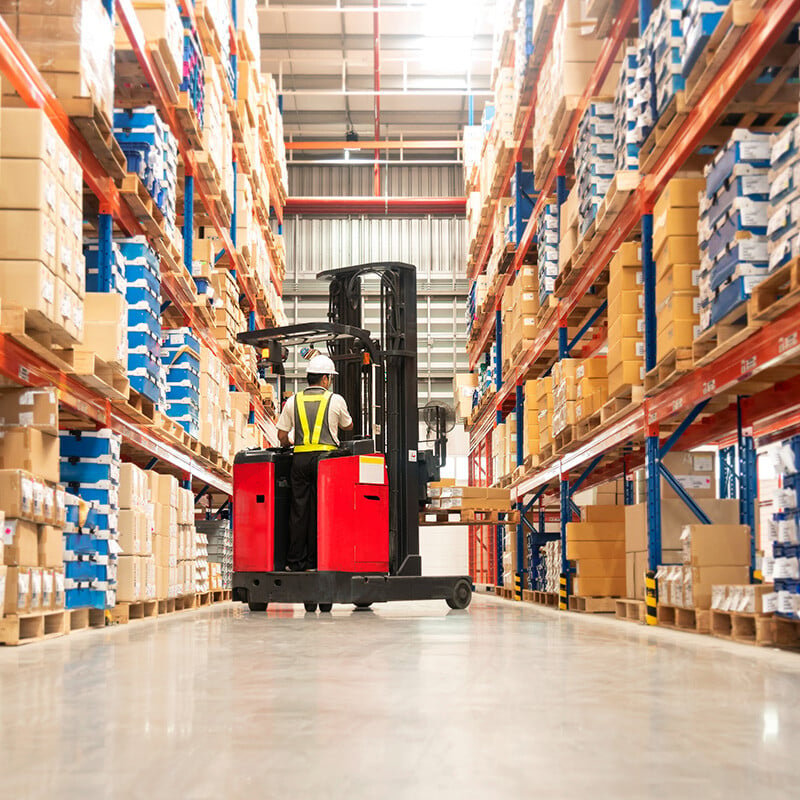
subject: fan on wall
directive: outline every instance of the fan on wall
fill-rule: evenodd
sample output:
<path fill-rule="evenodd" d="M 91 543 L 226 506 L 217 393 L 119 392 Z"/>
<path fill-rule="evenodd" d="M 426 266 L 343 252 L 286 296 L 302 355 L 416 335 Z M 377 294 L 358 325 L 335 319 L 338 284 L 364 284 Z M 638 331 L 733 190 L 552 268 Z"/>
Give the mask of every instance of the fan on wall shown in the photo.
<path fill-rule="evenodd" d="M 456 421 L 455 410 L 448 404 L 437 402 L 428 402 L 420 411 L 420 419 L 426 426 L 426 438 L 422 441 L 434 444 L 435 463 L 440 468 L 445 464 L 447 456 L 447 434 L 453 430 Z"/>

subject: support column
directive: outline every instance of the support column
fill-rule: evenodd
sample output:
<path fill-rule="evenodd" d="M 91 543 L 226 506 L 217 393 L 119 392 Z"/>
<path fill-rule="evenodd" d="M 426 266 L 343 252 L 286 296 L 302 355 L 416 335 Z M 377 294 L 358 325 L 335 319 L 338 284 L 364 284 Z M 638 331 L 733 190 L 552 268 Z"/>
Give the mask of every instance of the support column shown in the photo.
<path fill-rule="evenodd" d="M 567 472 L 560 476 L 560 505 L 561 561 L 561 571 L 559 599 L 559 608 L 567 611 L 570 592 L 570 573 L 566 550 L 566 537 L 567 525 L 572 516 L 570 487 Z"/>
<path fill-rule="evenodd" d="M 751 541 L 751 579 L 752 581 L 756 562 L 756 530 L 755 505 L 758 495 L 757 456 L 755 451 L 753 431 L 752 426 L 747 425 L 745 403 L 747 398 L 737 397 L 737 427 L 739 458 L 739 474 L 740 478 L 739 495 L 739 510 L 740 524 L 749 526 Z"/>
<path fill-rule="evenodd" d="M 186 173 L 184 184 L 184 216 L 183 229 L 184 251 L 183 256 L 185 265 L 190 274 L 193 274 L 193 251 L 194 229 L 194 176 Z"/>
<path fill-rule="evenodd" d="M 624 479 L 624 483 L 623 487 L 624 491 L 624 505 L 634 505 L 634 486 L 632 474 L 629 472 L 628 467 L 627 457 L 623 457 Z"/>
<path fill-rule="evenodd" d="M 656 277 L 655 264 L 653 256 L 653 217 L 651 212 L 642 216 L 642 249 L 644 314 L 645 336 L 645 369 L 647 373 L 657 365 L 657 337 L 656 296 L 655 291 Z"/>
<path fill-rule="evenodd" d="M 98 285 L 99 291 L 106 292 L 111 291 L 113 256 L 113 218 L 111 214 L 101 212 L 98 216 Z"/>
<path fill-rule="evenodd" d="M 516 404 L 515 408 L 516 414 L 516 467 L 522 466 L 524 459 L 523 437 L 524 433 L 524 394 L 522 384 L 516 386 Z M 526 570 L 524 556 L 524 529 L 522 520 L 524 513 L 524 504 L 520 502 L 518 506 L 520 513 L 520 519 L 517 525 L 517 559 L 516 570 L 521 587 L 525 585 L 524 576 Z"/>
<path fill-rule="evenodd" d="M 646 620 L 649 625 L 657 625 L 657 596 L 655 575 L 662 553 L 661 522 L 661 494 L 660 490 L 661 472 L 661 461 L 658 424 L 648 426 L 646 441 L 646 461 L 648 545 L 648 570 L 646 576 Z"/>

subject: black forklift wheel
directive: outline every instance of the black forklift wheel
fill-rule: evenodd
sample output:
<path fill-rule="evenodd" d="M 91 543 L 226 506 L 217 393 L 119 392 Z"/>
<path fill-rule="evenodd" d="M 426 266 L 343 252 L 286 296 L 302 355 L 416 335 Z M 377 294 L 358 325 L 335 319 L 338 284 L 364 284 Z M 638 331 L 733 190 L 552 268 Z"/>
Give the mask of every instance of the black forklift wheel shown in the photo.
<path fill-rule="evenodd" d="M 370 608 L 372 604 L 371 602 L 363 602 L 359 603 L 355 603 L 355 608 L 358 610 L 365 610 Z"/>
<path fill-rule="evenodd" d="M 316 603 L 306 602 L 304 605 L 306 612 L 312 613 L 316 612 L 317 608 L 317 604 Z"/>
<path fill-rule="evenodd" d="M 467 608 L 470 604 L 472 596 L 472 588 L 469 582 L 465 580 L 459 580 L 456 584 L 453 590 L 453 594 L 450 598 L 446 598 L 447 605 L 452 609 L 462 610 Z"/>
<path fill-rule="evenodd" d="M 248 606 L 249 610 L 253 612 L 264 612 L 267 610 L 268 604 L 263 602 L 257 602 L 249 601 Z"/>
<path fill-rule="evenodd" d="M 320 612 L 325 613 L 331 612 L 333 603 L 321 603 L 320 602 L 319 607 Z"/>

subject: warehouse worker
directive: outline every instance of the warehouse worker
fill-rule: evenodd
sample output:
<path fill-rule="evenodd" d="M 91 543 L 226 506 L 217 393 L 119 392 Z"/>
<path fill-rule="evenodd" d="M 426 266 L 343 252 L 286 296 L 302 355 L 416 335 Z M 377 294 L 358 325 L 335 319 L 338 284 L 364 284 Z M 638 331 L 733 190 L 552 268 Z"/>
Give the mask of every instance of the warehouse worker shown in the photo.
<path fill-rule="evenodd" d="M 351 430 L 354 424 L 343 396 L 331 392 L 333 376 L 338 374 L 331 358 L 316 354 L 307 364 L 307 388 L 286 401 L 277 424 L 279 440 L 283 446 L 291 445 L 290 432 L 294 430 L 294 453 L 291 472 L 292 498 L 289 545 L 287 555 L 287 570 L 292 572 L 317 569 L 317 482 L 318 464 L 321 454 L 339 447 L 338 430 Z"/>

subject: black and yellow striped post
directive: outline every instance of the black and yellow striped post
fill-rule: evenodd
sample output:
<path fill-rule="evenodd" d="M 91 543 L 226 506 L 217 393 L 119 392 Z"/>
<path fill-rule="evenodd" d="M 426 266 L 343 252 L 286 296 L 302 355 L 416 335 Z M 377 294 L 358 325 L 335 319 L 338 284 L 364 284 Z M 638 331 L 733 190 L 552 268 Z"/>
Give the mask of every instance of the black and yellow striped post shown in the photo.
<path fill-rule="evenodd" d="M 515 573 L 514 582 L 514 600 L 518 601 L 522 601 L 522 577 L 520 573 Z"/>
<path fill-rule="evenodd" d="M 647 571 L 645 578 L 645 586 L 646 592 L 645 596 L 646 610 L 646 621 L 648 625 L 657 625 L 657 583 L 654 571 Z"/>
<path fill-rule="evenodd" d="M 559 606 L 559 610 L 568 610 L 568 576 L 563 573 L 560 576 Z"/>

